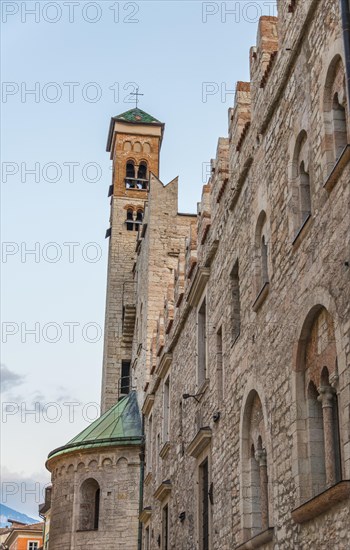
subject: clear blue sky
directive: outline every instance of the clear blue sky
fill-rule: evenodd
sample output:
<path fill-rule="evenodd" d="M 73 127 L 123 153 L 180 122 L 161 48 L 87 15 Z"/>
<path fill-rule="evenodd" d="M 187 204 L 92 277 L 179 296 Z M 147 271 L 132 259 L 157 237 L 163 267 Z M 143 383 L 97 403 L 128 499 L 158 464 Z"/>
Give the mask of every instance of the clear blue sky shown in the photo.
<path fill-rule="evenodd" d="M 224 92 L 234 89 L 236 80 L 249 80 L 249 47 L 255 44 L 259 14 L 276 15 L 275 1 L 206 2 L 196 1 L 160 1 L 118 2 L 106 0 L 98 2 L 39 2 L 36 15 L 28 13 L 36 6 L 34 2 L 2 2 L 2 183 L 2 377 L 3 381 L 1 434 L 2 450 L 2 503 L 35 516 L 43 485 L 50 479 L 43 466 L 48 452 L 67 441 L 96 417 L 99 402 L 103 343 L 99 327 L 103 329 L 108 245 L 103 236 L 109 224 L 108 187 L 111 181 L 110 159 L 105 149 L 110 117 L 132 108 L 126 97 L 134 86 L 126 87 L 131 83 L 138 84 L 143 94 L 139 106 L 166 124 L 161 160 L 161 179 L 165 183 L 180 175 L 179 209 L 186 212 L 195 212 L 208 162 L 215 156 L 217 139 L 227 135 L 227 109 L 233 105 L 234 94 Z M 36 167 L 37 176 L 25 172 Z M 36 327 L 36 335 L 25 332 Z M 211 95 L 203 97 L 205 86 Z M 25 252 L 36 249 L 36 255 Z"/>

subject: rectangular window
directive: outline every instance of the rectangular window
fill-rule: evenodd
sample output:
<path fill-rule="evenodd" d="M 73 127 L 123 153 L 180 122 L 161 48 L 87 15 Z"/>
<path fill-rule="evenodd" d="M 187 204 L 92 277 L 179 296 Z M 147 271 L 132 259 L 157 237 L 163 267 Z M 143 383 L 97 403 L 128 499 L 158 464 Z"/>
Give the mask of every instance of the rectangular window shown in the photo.
<path fill-rule="evenodd" d="M 170 420 L 170 377 L 168 377 L 164 383 L 163 407 L 163 443 L 169 442 Z"/>
<path fill-rule="evenodd" d="M 233 342 L 236 340 L 240 333 L 241 317 L 240 291 L 239 272 L 239 264 L 237 259 L 235 264 L 231 273 L 231 292 L 232 324 L 232 328 Z"/>
<path fill-rule="evenodd" d="M 200 539 L 201 543 L 200 550 L 209 550 L 209 471 L 208 458 L 199 467 L 199 515 Z"/>
<path fill-rule="evenodd" d="M 131 362 L 129 361 L 123 360 L 122 362 L 121 375 L 121 382 L 120 393 L 124 395 L 125 395 L 129 394 L 130 390 L 130 372 Z"/>
<path fill-rule="evenodd" d="M 145 532 L 145 550 L 150 550 L 151 546 L 150 545 L 150 527 L 146 527 Z"/>
<path fill-rule="evenodd" d="M 147 463 L 147 467 L 148 471 L 152 471 L 153 450 L 153 417 L 151 414 L 148 421 L 148 442 Z"/>
<path fill-rule="evenodd" d="M 197 349 L 198 357 L 198 367 L 197 380 L 199 388 L 203 384 L 207 376 L 207 318 L 206 301 L 205 297 L 198 311 L 198 317 L 197 321 L 198 327 L 197 341 L 198 351 Z"/>
<path fill-rule="evenodd" d="M 163 508 L 162 515 L 162 550 L 169 550 L 169 512 L 168 505 L 167 505 Z"/>
<path fill-rule="evenodd" d="M 223 365 L 223 343 L 222 328 L 221 326 L 217 333 L 216 338 L 216 361 L 217 383 L 217 387 L 218 403 L 221 403 L 223 398 L 224 388 Z"/>
<path fill-rule="evenodd" d="M 28 550 L 37 550 L 38 548 L 38 542 L 33 541 L 29 541 L 31 542 L 28 542 Z"/>

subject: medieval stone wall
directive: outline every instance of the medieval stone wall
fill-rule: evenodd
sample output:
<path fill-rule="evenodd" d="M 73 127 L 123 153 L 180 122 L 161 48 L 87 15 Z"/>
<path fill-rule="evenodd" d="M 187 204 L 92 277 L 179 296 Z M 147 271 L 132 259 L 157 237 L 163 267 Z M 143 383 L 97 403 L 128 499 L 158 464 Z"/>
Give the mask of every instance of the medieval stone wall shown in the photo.
<path fill-rule="evenodd" d="M 350 544 L 349 519 L 350 439 L 349 425 L 350 403 L 350 287 L 349 148 L 349 120 L 344 81 L 344 59 L 339 4 L 336 0 L 292 2 L 293 10 L 288 16 L 284 2 L 279 3 L 282 22 L 270 17 L 260 20 L 257 46 L 250 51 L 251 83 L 238 83 L 235 106 L 229 113 L 229 139 L 219 139 L 217 158 L 212 163 L 212 178 L 204 188 L 198 215 L 180 254 L 168 302 L 173 304 L 173 322 L 167 331 L 168 306 L 160 312 L 157 335 L 153 338 L 149 360 L 151 374 L 144 405 L 146 440 L 146 471 L 143 507 L 144 537 L 149 536 L 148 547 L 154 550 L 164 543 L 164 507 L 169 506 L 169 549 L 203 550 L 202 466 L 208 459 L 210 495 L 208 510 L 209 549 L 256 548 L 306 549 L 334 547 L 345 550 Z M 205 341 L 198 337 L 205 310 Z M 344 138 L 343 113 L 347 113 L 348 136 Z M 203 344 L 206 349 L 204 380 L 202 370 Z M 156 217 L 149 216 L 149 228 L 159 222 Z M 339 442 L 333 426 L 339 423 Z"/>

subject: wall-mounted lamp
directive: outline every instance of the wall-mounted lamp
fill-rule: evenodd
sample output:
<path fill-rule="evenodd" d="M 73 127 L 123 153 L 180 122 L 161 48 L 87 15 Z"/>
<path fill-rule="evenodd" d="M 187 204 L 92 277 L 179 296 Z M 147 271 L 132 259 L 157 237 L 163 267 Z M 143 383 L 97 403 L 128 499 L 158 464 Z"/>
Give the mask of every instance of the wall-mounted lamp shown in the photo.
<path fill-rule="evenodd" d="M 194 395 L 186 393 L 182 396 L 184 400 L 186 400 L 190 398 L 194 398 L 199 404 L 199 400 L 197 398 L 202 395 L 204 395 L 204 392 Z"/>

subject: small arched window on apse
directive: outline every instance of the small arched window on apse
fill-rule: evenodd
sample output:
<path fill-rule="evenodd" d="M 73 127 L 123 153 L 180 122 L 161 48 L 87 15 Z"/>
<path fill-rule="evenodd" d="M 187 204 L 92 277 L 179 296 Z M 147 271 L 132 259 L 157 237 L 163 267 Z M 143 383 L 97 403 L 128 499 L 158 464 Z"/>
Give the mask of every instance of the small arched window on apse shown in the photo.
<path fill-rule="evenodd" d="M 128 160 L 126 164 L 126 175 L 125 182 L 126 188 L 134 188 L 135 186 L 135 165 L 134 161 L 130 160 Z"/>
<path fill-rule="evenodd" d="M 341 57 L 339 54 L 334 57 L 329 66 L 326 79 L 324 93 L 323 103 L 325 135 L 323 142 L 324 153 L 325 157 L 326 176 L 328 176 L 333 169 L 334 165 L 340 157 L 348 143 L 347 97 L 346 93 L 345 74 L 344 65 Z"/>
<path fill-rule="evenodd" d="M 147 189 L 147 164 L 145 161 L 141 161 L 143 162 L 140 162 L 138 170 L 138 180 L 140 180 L 140 188 L 143 189 Z"/>
<path fill-rule="evenodd" d="M 87 531 L 94 530 L 98 530 L 100 511 L 100 487 L 98 483 L 95 479 L 91 478 L 84 481 L 81 486 L 80 491 L 79 527 L 78 530 Z"/>
<path fill-rule="evenodd" d="M 133 231 L 134 227 L 134 214 L 133 209 L 129 208 L 128 207 L 127 213 L 126 226 L 128 231 Z"/>

